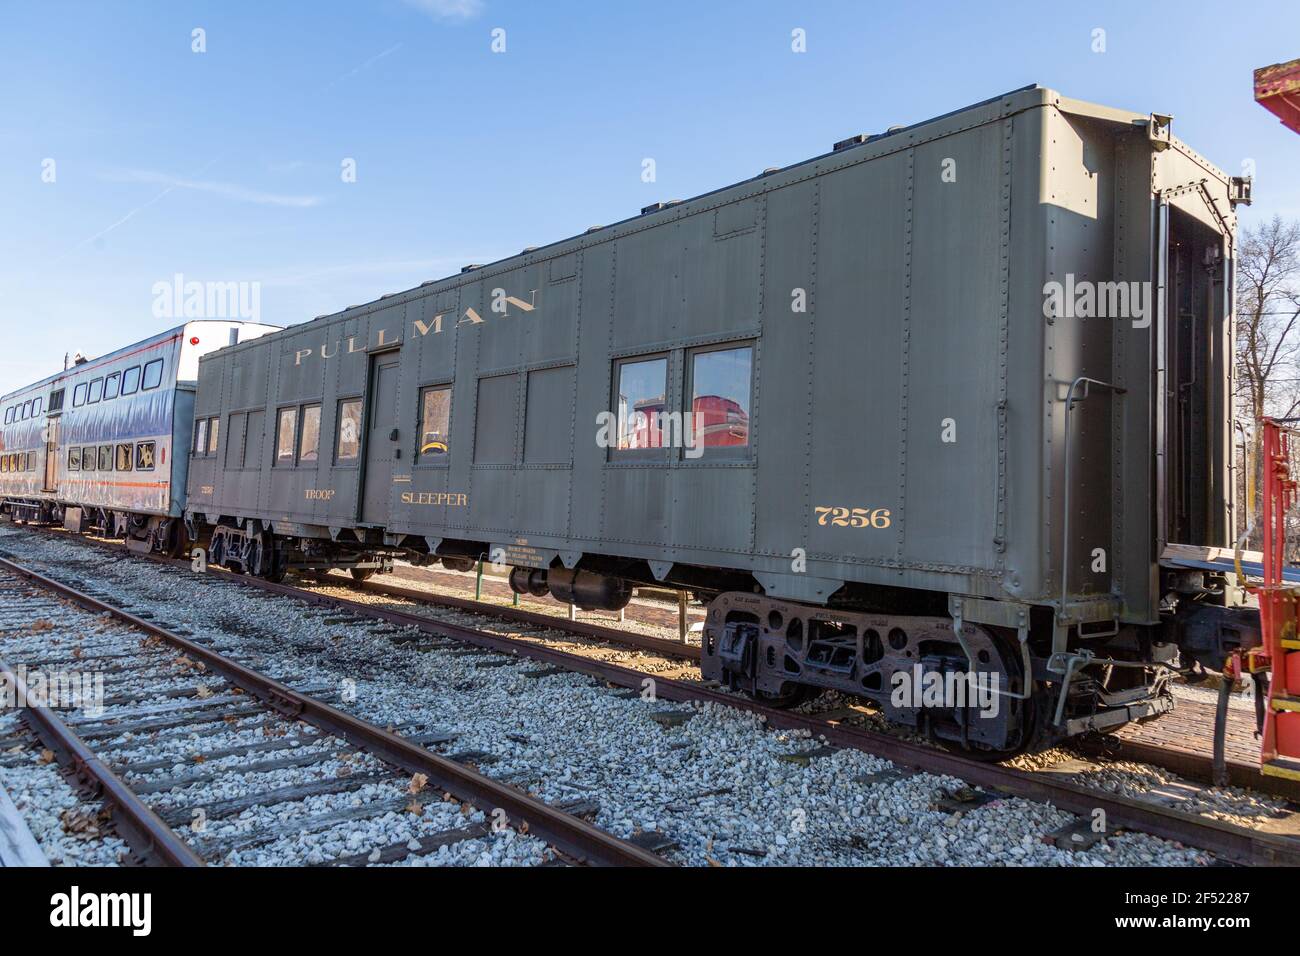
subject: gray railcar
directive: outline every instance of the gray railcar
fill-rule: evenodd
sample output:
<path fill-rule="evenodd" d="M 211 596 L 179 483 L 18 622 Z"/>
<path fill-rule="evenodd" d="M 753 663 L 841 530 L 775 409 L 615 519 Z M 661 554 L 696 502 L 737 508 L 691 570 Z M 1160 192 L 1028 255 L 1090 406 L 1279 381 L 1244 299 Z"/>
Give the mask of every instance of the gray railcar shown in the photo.
<path fill-rule="evenodd" d="M 1102 108 L 1033 86 L 913 126 L 847 140 L 825 155 L 687 201 L 653 205 L 636 217 L 202 357 L 195 418 L 218 421 L 222 444 L 191 459 L 187 508 L 193 535 L 211 540 L 213 560 L 276 577 L 292 566 L 383 570 L 395 555 L 463 567 L 483 555 L 515 566 L 512 585 L 586 606 L 620 607 L 634 582 L 660 582 L 714 599 L 704 637 L 704 674 L 769 699 L 796 701 L 810 688 L 836 688 L 877 699 L 890 717 L 975 749 L 1002 752 L 1161 713 L 1188 619 L 1234 599 L 1221 574 L 1161 570 L 1165 545 L 1225 546 L 1232 535 L 1231 280 L 1236 206 L 1249 190 L 1173 137 L 1168 117 Z M 967 670 L 995 682 L 997 714 L 900 699 L 899 685 Z M 1221 606 L 1195 636 L 1217 640 L 1243 624 Z"/>

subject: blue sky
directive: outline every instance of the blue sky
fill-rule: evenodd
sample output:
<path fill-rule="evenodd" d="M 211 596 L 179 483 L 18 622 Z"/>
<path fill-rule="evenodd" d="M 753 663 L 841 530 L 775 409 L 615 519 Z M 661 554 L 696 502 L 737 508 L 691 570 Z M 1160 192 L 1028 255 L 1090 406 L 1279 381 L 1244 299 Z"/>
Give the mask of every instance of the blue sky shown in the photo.
<path fill-rule="evenodd" d="M 508 2 L 504 0 L 375 0 L 371 2 L 0 2 L 0 184 L 1 393 L 59 369 L 66 351 L 98 355 L 165 327 L 152 313 L 154 284 L 181 272 L 187 280 L 260 282 L 263 321 L 292 324 L 630 215 L 651 202 L 694 195 L 824 151 L 839 138 L 920 120 L 1036 81 L 1071 96 L 1140 111 L 1173 113 L 1175 133 L 1232 173 L 1254 159 L 1256 204 L 1241 217 L 1247 225 L 1273 214 L 1300 217 L 1300 139 L 1252 101 L 1252 69 L 1300 56 L 1300 3 L 1260 2 L 1238 10 L 1210 3 L 1047 3 L 685 2 Z M 807 53 L 790 51 L 794 28 L 806 30 Z M 191 51 L 195 27 L 206 31 L 206 53 Z M 655 159 L 656 182 L 642 182 L 642 160 Z M 1094 28 L 1106 30 L 1106 52 L 1092 52 Z M 343 160 L 356 160 L 356 182 L 342 181 Z M 505 53 L 490 50 L 496 28 L 505 30 Z M 41 181 L 47 159 L 54 159 L 55 182 Z"/>

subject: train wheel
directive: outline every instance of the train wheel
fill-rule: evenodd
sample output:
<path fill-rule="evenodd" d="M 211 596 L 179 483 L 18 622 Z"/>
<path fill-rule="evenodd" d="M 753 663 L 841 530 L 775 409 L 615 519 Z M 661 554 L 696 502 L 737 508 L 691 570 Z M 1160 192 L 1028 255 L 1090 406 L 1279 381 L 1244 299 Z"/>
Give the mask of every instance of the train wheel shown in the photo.
<path fill-rule="evenodd" d="M 363 582 L 372 577 L 376 573 L 374 568 L 351 568 L 350 573 L 355 582 Z"/>

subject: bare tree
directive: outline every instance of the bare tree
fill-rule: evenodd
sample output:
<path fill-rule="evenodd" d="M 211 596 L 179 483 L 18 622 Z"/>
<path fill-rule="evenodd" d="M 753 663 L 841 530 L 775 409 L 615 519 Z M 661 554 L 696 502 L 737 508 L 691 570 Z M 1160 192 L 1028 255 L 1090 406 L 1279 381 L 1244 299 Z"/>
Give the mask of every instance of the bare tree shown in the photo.
<path fill-rule="evenodd" d="M 1245 233 L 1240 241 L 1236 265 L 1237 401 L 1249 424 L 1268 416 L 1288 419 L 1300 412 L 1300 221 L 1288 221 L 1276 216 L 1271 220 Z M 1255 523 L 1256 500 L 1253 490 L 1258 488 L 1261 432 L 1253 426 L 1245 443 L 1241 511 L 1248 525 Z"/>

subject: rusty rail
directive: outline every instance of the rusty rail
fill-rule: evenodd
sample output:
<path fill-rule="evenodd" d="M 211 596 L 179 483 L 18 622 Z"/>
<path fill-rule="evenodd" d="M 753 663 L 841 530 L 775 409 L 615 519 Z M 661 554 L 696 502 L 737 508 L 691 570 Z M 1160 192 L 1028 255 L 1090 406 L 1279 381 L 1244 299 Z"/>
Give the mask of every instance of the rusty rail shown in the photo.
<path fill-rule="evenodd" d="M 103 798 L 109 806 L 114 824 L 119 834 L 146 862 L 171 866 L 194 867 L 205 866 L 204 861 L 119 778 L 50 707 L 28 706 L 23 709 L 23 717 L 60 763 L 88 784 L 92 791 Z M 19 699 L 27 699 L 27 689 L 19 674 L 0 658 L 0 670 L 12 684 Z M 8 561 L 3 566 L 14 570 Z"/>
<path fill-rule="evenodd" d="M 581 819 L 418 746 L 397 735 L 337 709 L 256 672 L 201 645 L 21 565 L 0 557 L 0 568 L 11 571 L 88 608 L 110 614 L 114 618 L 165 641 L 277 711 L 293 719 L 302 720 L 343 739 L 408 772 L 425 774 L 431 783 L 488 814 L 503 809 L 512 827 L 526 822 L 528 831 L 571 857 L 591 864 L 627 866 L 665 866 L 668 862 Z M 240 576 L 240 582 L 276 589 L 284 586 Z M 83 757 L 96 760 L 82 744 Z M 285 588 L 289 594 L 307 593 Z"/>

